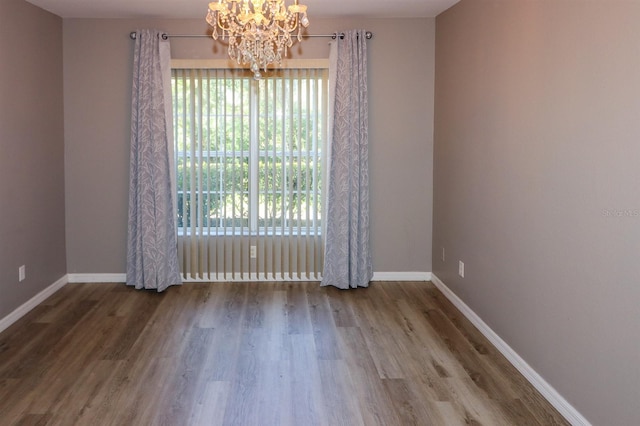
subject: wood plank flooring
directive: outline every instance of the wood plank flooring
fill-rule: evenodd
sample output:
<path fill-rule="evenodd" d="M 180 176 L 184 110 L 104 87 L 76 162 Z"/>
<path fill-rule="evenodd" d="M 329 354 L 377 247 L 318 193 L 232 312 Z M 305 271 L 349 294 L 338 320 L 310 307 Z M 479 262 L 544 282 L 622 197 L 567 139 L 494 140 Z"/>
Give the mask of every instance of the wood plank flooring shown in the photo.
<path fill-rule="evenodd" d="M 568 424 L 448 301 L 431 283 L 375 282 L 369 288 L 346 291 L 321 287 L 316 283 L 235 283 L 187 284 L 159 293 L 133 290 L 121 284 L 68 284 L 0 335 L 0 425 L 261 425 L 386 425 L 564 425 Z"/>

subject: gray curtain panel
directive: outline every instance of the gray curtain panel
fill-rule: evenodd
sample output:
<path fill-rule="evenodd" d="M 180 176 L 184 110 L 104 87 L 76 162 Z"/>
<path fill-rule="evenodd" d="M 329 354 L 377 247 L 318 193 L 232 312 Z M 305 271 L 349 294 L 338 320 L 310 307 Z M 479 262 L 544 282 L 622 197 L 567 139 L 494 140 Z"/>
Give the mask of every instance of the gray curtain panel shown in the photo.
<path fill-rule="evenodd" d="M 332 45 L 331 65 L 332 73 L 331 77 L 335 84 L 331 91 L 333 96 L 333 110 L 330 155 L 328 196 L 326 212 L 325 256 L 321 286 L 331 285 L 343 289 L 368 286 L 373 274 L 370 246 L 369 223 L 368 122 L 367 62 L 365 30 L 352 30 L 346 32 L 343 39 L 338 38 Z"/>
<path fill-rule="evenodd" d="M 154 289 L 159 292 L 174 284 L 182 284 L 178 263 L 176 230 L 172 184 L 171 180 L 172 158 L 170 154 L 171 138 L 170 92 L 166 94 L 167 80 L 170 76 L 170 63 L 169 42 L 161 38 L 161 32 L 154 30 L 141 30 L 136 33 L 133 71 L 131 137 L 128 235 L 126 284 L 139 289 Z"/>

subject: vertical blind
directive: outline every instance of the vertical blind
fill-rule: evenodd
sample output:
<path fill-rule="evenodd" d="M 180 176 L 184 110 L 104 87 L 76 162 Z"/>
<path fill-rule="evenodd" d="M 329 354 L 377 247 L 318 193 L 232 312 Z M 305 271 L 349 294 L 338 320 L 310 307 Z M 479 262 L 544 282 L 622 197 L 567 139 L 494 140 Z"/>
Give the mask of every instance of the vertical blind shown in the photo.
<path fill-rule="evenodd" d="M 179 256 L 184 280 L 209 281 L 232 280 L 320 280 L 323 261 L 322 212 L 325 143 L 327 139 L 328 69 L 281 69 L 258 81 L 242 69 L 172 69 L 172 77 Z"/>

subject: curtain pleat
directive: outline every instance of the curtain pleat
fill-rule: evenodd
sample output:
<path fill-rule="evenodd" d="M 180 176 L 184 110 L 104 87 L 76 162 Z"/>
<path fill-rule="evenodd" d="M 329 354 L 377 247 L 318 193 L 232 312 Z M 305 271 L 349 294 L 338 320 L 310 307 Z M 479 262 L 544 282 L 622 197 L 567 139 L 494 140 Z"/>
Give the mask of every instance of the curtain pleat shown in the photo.
<path fill-rule="evenodd" d="M 365 31 L 359 30 L 346 31 L 344 39 L 339 38 L 332 43 L 332 75 L 336 87 L 332 89 L 332 132 L 330 144 L 329 186 L 327 203 L 325 255 L 322 286 L 332 285 L 344 289 L 368 286 L 373 274 L 370 246 L 369 227 L 369 181 L 368 158 L 368 105 L 366 40 Z"/>
<path fill-rule="evenodd" d="M 168 41 L 161 39 L 161 32 L 154 30 L 142 30 L 137 32 L 134 53 L 132 97 L 131 139 L 126 284 L 139 289 L 154 289 L 160 292 L 173 285 L 182 283 L 178 263 L 176 237 L 174 192 L 172 183 L 172 157 L 171 96 L 167 90 L 170 86 L 170 57 Z"/>

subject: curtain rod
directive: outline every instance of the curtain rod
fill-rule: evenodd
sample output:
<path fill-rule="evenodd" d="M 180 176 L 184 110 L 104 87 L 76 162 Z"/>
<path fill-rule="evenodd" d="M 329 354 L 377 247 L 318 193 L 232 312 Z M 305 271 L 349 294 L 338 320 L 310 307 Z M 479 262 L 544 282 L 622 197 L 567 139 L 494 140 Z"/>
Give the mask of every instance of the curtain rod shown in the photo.
<path fill-rule="evenodd" d="M 197 38 L 204 37 L 211 38 L 211 35 L 195 34 L 173 34 L 163 33 L 161 36 L 163 40 L 167 40 L 169 38 Z M 306 38 L 325 37 L 329 37 L 335 40 L 338 36 L 344 39 L 345 33 L 336 33 L 330 34 L 303 34 L 302 37 Z M 373 33 L 370 31 L 366 31 L 365 34 L 366 39 L 370 39 L 373 37 Z M 130 38 L 135 40 L 137 36 L 137 32 L 133 30 L 130 34 Z"/>

